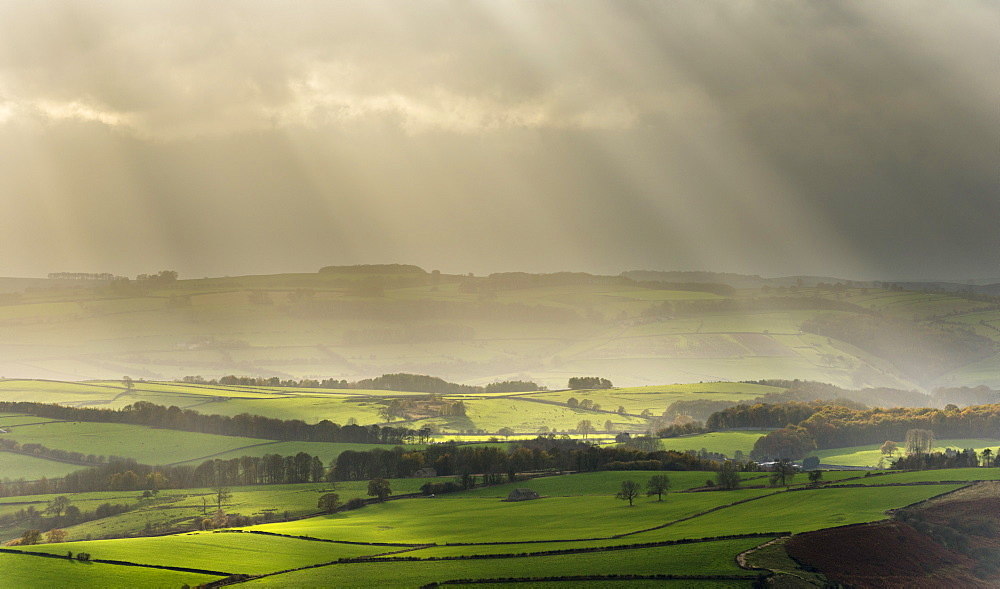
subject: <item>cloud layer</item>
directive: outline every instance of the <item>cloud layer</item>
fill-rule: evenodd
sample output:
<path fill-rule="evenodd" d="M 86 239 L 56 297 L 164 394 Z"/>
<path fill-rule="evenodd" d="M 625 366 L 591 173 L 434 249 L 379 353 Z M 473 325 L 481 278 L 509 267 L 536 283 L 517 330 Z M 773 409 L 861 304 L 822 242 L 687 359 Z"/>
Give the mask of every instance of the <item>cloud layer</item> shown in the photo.
<path fill-rule="evenodd" d="M 861 278 L 881 276 L 1000 276 L 1000 244 L 992 224 L 1000 214 L 998 75 L 1000 8 L 993 2 L 815 2 L 168 2 L 56 1 L 0 4 L 0 194 L 6 214 L 0 220 L 1 274 L 44 274 L 50 271 L 107 271 L 132 274 L 170 266 L 188 275 L 311 270 L 332 263 L 411 262 L 448 271 L 538 270 L 710 269 L 769 274 L 819 273 Z"/>

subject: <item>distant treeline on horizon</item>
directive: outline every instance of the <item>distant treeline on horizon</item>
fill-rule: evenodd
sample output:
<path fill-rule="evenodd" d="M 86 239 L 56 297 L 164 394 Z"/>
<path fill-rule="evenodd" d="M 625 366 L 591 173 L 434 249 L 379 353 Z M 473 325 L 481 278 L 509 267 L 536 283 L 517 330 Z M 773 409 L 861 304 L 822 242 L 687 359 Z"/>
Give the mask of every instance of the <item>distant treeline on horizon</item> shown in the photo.
<path fill-rule="evenodd" d="M 229 375 L 218 379 L 207 380 L 200 376 L 185 376 L 180 380 L 185 383 L 230 386 L 290 387 L 340 389 L 385 390 L 404 392 L 421 392 L 441 394 L 470 394 L 541 391 L 547 388 L 530 381 L 507 381 L 491 383 L 484 386 L 463 385 L 446 381 L 438 377 L 403 373 L 397 373 L 351 382 L 346 380 L 328 379 L 323 380 L 307 379 L 298 380 L 290 379 L 283 380 L 278 377 L 258 377 Z"/>

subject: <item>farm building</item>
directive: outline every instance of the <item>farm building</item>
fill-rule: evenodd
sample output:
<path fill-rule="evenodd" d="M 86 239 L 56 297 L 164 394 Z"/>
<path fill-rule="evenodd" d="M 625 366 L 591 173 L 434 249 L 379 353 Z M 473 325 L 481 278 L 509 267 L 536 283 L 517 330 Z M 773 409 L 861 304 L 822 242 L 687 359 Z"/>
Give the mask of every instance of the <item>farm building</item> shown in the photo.
<path fill-rule="evenodd" d="M 519 501 L 539 499 L 540 497 L 537 492 L 527 488 L 517 488 L 508 495 L 507 501 Z"/>

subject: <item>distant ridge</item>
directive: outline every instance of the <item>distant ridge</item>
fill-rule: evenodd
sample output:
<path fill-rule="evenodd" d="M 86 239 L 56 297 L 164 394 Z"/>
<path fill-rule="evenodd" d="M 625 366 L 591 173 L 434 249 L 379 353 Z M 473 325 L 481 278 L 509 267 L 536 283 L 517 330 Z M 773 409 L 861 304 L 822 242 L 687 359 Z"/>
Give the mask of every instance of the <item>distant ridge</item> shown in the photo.
<path fill-rule="evenodd" d="M 425 270 L 416 265 L 398 264 L 364 264 L 360 265 L 340 266 L 328 266 L 320 269 L 318 273 L 358 274 L 428 274 Z"/>
<path fill-rule="evenodd" d="M 861 287 L 870 287 L 874 284 L 869 281 L 860 281 L 834 277 L 808 275 L 765 278 L 758 275 L 749 275 L 733 273 L 700 271 L 665 271 L 632 270 L 621 273 L 621 276 L 637 281 L 683 282 L 704 283 L 721 283 L 737 288 L 758 288 L 762 286 L 794 286 L 813 287 L 821 283 L 848 283 Z"/>

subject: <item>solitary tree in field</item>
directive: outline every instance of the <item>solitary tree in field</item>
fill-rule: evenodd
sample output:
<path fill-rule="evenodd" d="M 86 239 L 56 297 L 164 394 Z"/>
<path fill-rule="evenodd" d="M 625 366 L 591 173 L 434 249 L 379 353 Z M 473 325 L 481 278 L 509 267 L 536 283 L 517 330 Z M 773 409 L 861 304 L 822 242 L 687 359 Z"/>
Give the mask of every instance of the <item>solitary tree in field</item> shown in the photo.
<path fill-rule="evenodd" d="M 587 419 L 579 421 L 576 428 L 578 433 L 582 434 L 583 438 L 586 440 L 589 434 L 595 432 L 597 429 L 593 426 L 591 421 Z"/>
<path fill-rule="evenodd" d="M 795 465 L 789 459 L 782 459 L 773 466 L 772 473 L 770 480 L 771 484 L 775 486 L 789 486 L 796 473 Z"/>
<path fill-rule="evenodd" d="M 670 486 L 670 481 L 668 475 L 655 475 L 647 481 L 646 490 L 647 496 L 658 495 L 658 501 L 662 501 L 662 495 L 667 492 Z"/>
<path fill-rule="evenodd" d="M 887 441 L 881 446 L 880 451 L 882 455 L 891 458 L 897 453 L 898 449 L 898 445 L 892 440 Z"/>
<path fill-rule="evenodd" d="M 392 492 L 391 490 L 389 481 L 381 478 L 376 478 L 369 481 L 367 495 L 377 497 L 379 502 L 384 502 Z"/>
<path fill-rule="evenodd" d="M 821 482 L 822 478 L 822 471 L 818 470 L 814 470 L 809 472 L 808 476 L 810 484 L 817 485 Z"/>
<path fill-rule="evenodd" d="M 615 496 L 616 498 L 629 501 L 629 505 L 632 506 L 635 498 L 639 496 L 640 492 L 640 486 L 637 482 L 630 480 L 622 481 L 620 489 Z"/>
<path fill-rule="evenodd" d="M 336 493 L 328 493 L 320 496 L 318 503 L 318 508 L 325 513 L 334 513 L 339 506 L 339 495 Z"/>
<path fill-rule="evenodd" d="M 503 436 L 505 441 L 509 438 L 509 436 L 513 435 L 514 433 L 513 429 L 509 427 L 502 427 L 497 432 L 498 435 Z"/>
<path fill-rule="evenodd" d="M 123 384 L 128 392 L 134 390 L 134 382 L 132 378 L 128 376 L 124 376 L 122 380 Z"/>

